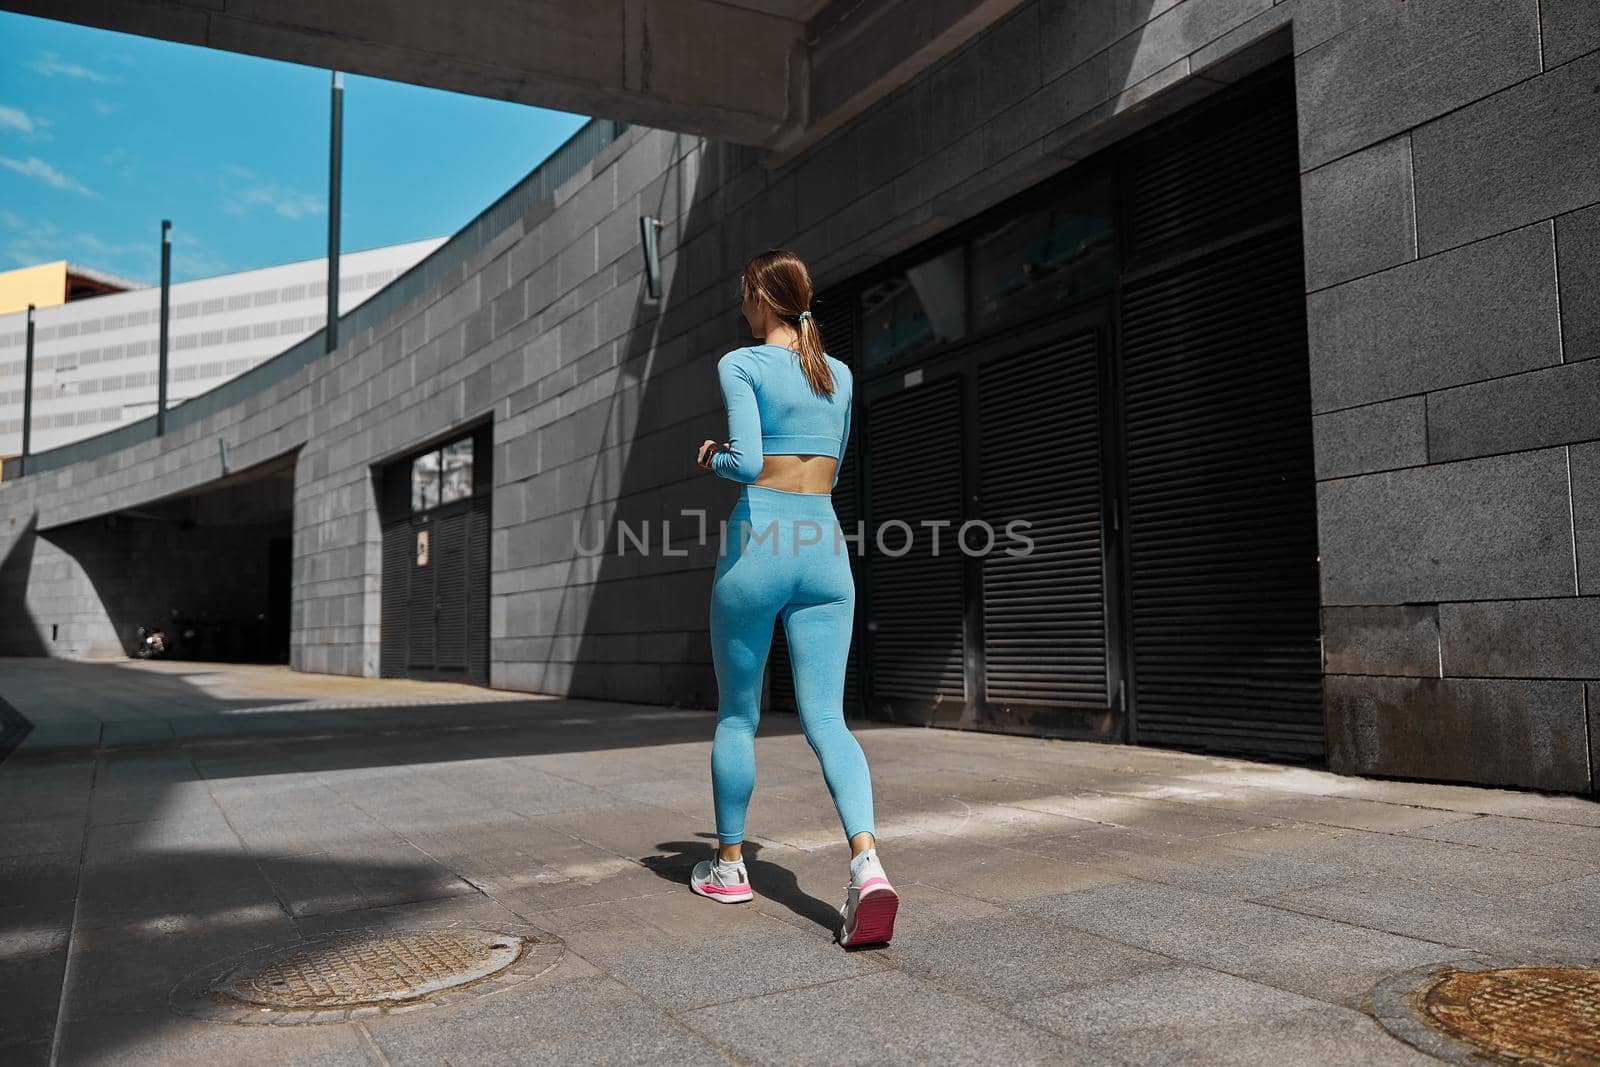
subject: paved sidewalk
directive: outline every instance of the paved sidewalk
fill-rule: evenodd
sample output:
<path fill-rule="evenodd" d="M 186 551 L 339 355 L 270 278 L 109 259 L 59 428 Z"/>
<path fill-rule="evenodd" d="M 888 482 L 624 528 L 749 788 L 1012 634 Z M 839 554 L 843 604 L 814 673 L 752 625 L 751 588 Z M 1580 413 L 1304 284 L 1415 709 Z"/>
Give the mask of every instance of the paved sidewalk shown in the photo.
<path fill-rule="evenodd" d="M 1389 976 L 1449 959 L 1600 957 L 1600 804 L 1533 793 L 1393 782 L 1165 751 L 851 722 L 871 762 L 882 860 L 904 899 L 892 946 L 846 952 L 832 942 L 849 852 L 815 758 L 792 715 L 763 720 L 746 854 L 757 900 L 724 906 L 689 893 L 685 876 L 714 847 L 708 753 L 715 717 L 708 711 L 538 698 L 457 687 L 296 674 L 281 668 L 0 659 L 0 695 L 36 725 L 0 773 L 0 1063 L 340 1064 L 645 1063 L 1435 1063 L 1365 1014 L 1363 995 Z M 565 948 L 552 968 L 507 989 L 434 1007 L 313 1025 L 240 1025 L 176 1013 L 169 1000 L 185 979 L 253 950 L 346 931 L 454 923 L 549 932 Z"/>

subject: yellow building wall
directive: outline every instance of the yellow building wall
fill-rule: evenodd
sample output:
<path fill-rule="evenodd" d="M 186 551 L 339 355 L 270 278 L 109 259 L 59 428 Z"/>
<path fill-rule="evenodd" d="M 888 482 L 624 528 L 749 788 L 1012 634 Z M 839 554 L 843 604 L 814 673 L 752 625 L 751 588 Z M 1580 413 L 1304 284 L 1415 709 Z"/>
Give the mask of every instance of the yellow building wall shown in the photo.
<path fill-rule="evenodd" d="M 59 305 L 66 303 L 67 287 L 67 260 L 63 260 L 0 272 L 0 314 L 22 311 L 31 303 L 40 308 Z"/>

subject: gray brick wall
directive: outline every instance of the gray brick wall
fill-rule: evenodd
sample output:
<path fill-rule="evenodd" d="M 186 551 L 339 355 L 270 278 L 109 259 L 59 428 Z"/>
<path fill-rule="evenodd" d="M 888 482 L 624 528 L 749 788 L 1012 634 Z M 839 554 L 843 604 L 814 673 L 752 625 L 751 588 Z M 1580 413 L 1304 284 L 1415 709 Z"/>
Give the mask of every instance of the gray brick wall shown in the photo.
<path fill-rule="evenodd" d="M 691 466 L 692 445 L 720 427 L 714 359 L 749 339 L 734 304 L 738 268 L 750 253 L 781 244 L 805 256 L 823 287 L 937 232 L 1293 50 L 1297 73 L 1330 744 L 1337 769 L 1586 790 L 1600 653 L 1590 598 L 1600 589 L 1600 435 L 1592 413 L 1600 380 L 1581 362 L 1600 353 L 1600 305 L 1587 297 L 1600 275 L 1600 139 L 1593 137 L 1593 86 L 1600 81 L 1600 21 L 1578 0 L 1160 0 L 1150 5 L 1029 3 L 802 155 L 770 170 L 752 149 L 636 127 L 436 289 L 263 395 L 166 440 L 0 489 L 0 588 L 17 597 L 31 514 L 47 526 L 128 506 L 217 477 L 216 437 L 228 437 L 236 467 L 296 449 L 293 664 L 304 670 L 377 673 L 380 536 L 369 468 L 458 423 L 492 412 L 496 428 L 490 675 L 495 686 L 710 706 L 716 694 L 704 629 L 712 549 L 674 530 L 685 557 L 577 554 L 573 526 L 608 533 L 701 507 L 720 518 L 735 490 Z M 661 217 L 665 298 L 645 297 L 636 237 L 640 214 Z M 24 599 L 41 627 L 53 588 L 82 580 L 32 577 Z"/>
<path fill-rule="evenodd" d="M 1330 764 L 1342 770 L 1585 791 L 1596 783 L 1590 753 L 1597 727 L 1592 682 L 1600 672 L 1600 638 L 1593 576 L 1599 514 L 1592 472 L 1600 421 L 1600 374 L 1595 371 L 1593 276 L 1600 195 L 1600 139 L 1595 136 L 1593 87 L 1600 81 L 1600 27 L 1592 5 L 1494 0 L 1373 5 L 1364 22 L 1300 55 L 1299 73 L 1309 321 L 1314 396 Z"/>

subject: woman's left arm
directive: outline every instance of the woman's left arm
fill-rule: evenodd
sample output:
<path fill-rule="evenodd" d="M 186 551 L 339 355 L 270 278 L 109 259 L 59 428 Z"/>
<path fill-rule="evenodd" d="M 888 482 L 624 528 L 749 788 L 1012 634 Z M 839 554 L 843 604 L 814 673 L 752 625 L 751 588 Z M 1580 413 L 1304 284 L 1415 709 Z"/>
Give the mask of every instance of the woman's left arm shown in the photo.
<path fill-rule="evenodd" d="M 853 374 L 846 368 L 840 382 L 836 383 L 840 398 L 844 404 L 844 416 L 835 468 L 833 475 L 832 487 L 836 488 L 839 476 L 848 446 L 851 423 L 851 415 L 853 404 Z"/>

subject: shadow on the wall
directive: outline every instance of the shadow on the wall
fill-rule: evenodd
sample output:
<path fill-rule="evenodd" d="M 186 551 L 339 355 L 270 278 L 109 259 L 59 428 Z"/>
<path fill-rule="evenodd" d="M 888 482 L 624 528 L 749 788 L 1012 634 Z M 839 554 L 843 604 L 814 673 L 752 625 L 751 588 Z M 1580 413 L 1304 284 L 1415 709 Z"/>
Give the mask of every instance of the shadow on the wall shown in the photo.
<path fill-rule="evenodd" d="M 605 553 L 581 558 L 575 542 L 555 619 L 553 652 L 545 667 L 546 689 L 576 696 L 705 708 L 716 705 L 717 693 L 707 633 L 711 576 L 717 549 L 717 526 L 732 505 L 738 487 L 694 465 L 695 447 L 705 438 L 721 439 L 727 430 L 714 366 L 724 351 L 754 342 L 738 307 L 738 273 L 745 259 L 780 239 L 782 228 L 748 217 L 742 230 L 723 217 L 720 184 L 730 175 L 759 164 L 755 150 L 712 141 L 706 144 L 694 188 L 687 187 L 682 159 L 688 142 L 674 138 L 671 168 L 641 193 L 641 212 L 667 218 L 681 205 L 677 225 L 663 231 L 662 257 L 677 256 L 671 279 L 659 302 L 641 292 L 604 414 L 586 419 L 600 436 L 579 442 L 579 454 L 594 454 L 589 484 L 582 493 L 580 529 L 556 532 L 566 543 L 579 536 L 585 546 L 605 545 Z M 691 297 L 691 281 L 703 285 L 710 275 L 710 287 Z M 670 537 L 672 556 L 664 554 L 663 534 Z M 642 551 L 633 537 L 646 537 Z M 701 515 L 707 532 L 701 544 Z"/>
<path fill-rule="evenodd" d="M 36 544 L 38 515 L 35 511 L 29 515 L 23 528 L 12 537 L 9 548 L 0 564 L 0 648 L 6 655 L 27 656 L 45 656 L 50 652 L 27 606 L 27 593 Z"/>

